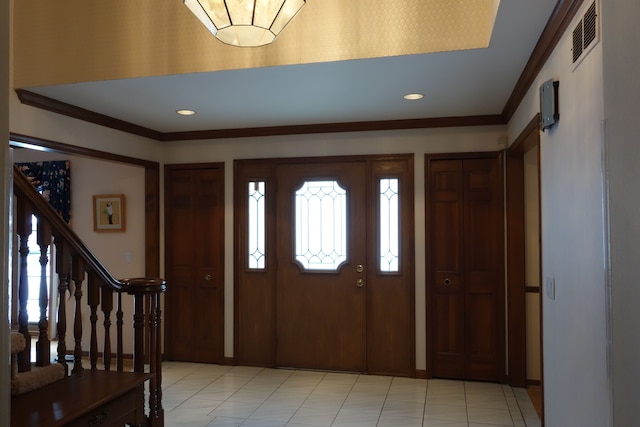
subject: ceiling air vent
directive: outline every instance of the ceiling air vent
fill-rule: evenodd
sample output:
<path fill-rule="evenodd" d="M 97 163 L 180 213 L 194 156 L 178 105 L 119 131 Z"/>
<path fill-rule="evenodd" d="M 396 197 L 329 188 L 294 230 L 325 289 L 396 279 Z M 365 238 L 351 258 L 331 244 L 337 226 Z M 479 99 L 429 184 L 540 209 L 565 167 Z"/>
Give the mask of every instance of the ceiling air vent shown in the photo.
<path fill-rule="evenodd" d="M 572 57 L 573 63 L 577 66 L 581 59 L 585 57 L 592 47 L 596 45 L 598 40 L 598 17 L 596 0 L 589 7 L 582 18 L 573 30 L 573 40 Z"/>

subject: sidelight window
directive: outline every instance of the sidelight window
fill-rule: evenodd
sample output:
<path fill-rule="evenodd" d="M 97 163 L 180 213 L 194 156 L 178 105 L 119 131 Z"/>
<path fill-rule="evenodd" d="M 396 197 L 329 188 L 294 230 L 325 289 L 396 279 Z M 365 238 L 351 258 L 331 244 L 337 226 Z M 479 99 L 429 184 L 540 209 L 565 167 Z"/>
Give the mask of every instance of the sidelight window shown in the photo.
<path fill-rule="evenodd" d="M 379 180 L 379 268 L 381 272 L 399 272 L 399 232 L 400 228 L 399 213 L 399 179 L 395 178 L 384 178 Z"/>
<path fill-rule="evenodd" d="M 265 263 L 266 259 L 265 248 L 266 223 L 265 214 L 265 181 L 254 181 L 249 183 L 248 188 L 248 263 L 249 269 L 265 269 Z"/>
<path fill-rule="evenodd" d="M 311 270 L 337 271 L 342 263 L 346 262 L 347 256 L 347 192 L 337 181 L 306 181 L 295 193 L 295 260 L 301 264 L 304 269 Z"/>

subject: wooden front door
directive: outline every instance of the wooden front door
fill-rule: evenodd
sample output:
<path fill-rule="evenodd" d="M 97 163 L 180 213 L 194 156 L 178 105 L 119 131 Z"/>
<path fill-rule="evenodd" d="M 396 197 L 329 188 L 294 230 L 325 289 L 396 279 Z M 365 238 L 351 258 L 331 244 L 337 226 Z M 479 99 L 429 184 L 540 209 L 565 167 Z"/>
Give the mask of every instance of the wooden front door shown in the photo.
<path fill-rule="evenodd" d="M 166 333 L 165 352 L 167 359 L 172 360 L 212 363 L 223 363 L 223 320 L 224 308 L 223 285 L 224 211 L 224 169 L 222 164 L 207 165 L 168 165 L 165 169 L 165 261 L 167 288 L 165 299 L 166 313 Z"/>
<path fill-rule="evenodd" d="M 235 278 L 235 352 L 239 364 L 356 371 L 378 374 L 410 376 L 415 375 L 414 194 L 413 155 L 388 155 L 321 158 L 237 160 L 234 166 Z"/>
<path fill-rule="evenodd" d="M 366 370 L 366 249 L 367 245 L 366 224 L 366 162 L 343 162 L 337 163 L 279 165 L 277 175 L 278 188 L 277 203 L 277 314 L 276 318 L 277 338 L 276 360 L 277 366 L 339 370 L 362 371 Z"/>
<path fill-rule="evenodd" d="M 503 207 L 499 158 L 494 154 L 483 154 L 472 158 L 468 156 L 448 157 L 436 156 L 427 158 L 428 173 L 427 178 L 428 199 L 427 220 L 429 256 L 428 300 L 427 310 L 429 322 L 428 332 L 430 372 L 433 377 L 492 381 L 498 381 L 504 370 L 504 335 L 503 222 Z"/>

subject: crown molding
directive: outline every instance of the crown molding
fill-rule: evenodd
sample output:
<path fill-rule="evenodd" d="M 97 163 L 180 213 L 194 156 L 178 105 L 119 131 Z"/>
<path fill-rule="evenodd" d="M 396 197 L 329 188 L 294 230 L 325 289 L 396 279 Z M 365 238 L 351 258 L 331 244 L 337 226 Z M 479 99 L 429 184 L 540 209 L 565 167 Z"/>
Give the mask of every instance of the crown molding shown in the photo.
<path fill-rule="evenodd" d="M 145 167 L 147 169 L 159 169 L 159 163 L 153 161 L 121 155 L 89 148 L 82 147 L 64 143 L 26 135 L 15 133 L 10 133 L 9 138 L 9 145 L 13 148 L 21 148 L 32 149 L 40 151 L 73 155 L 98 159 Z"/>
<path fill-rule="evenodd" d="M 166 133 L 163 136 L 163 141 L 174 141 L 255 137 L 329 133 L 362 132 L 429 128 L 454 127 L 500 125 L 506 124 L 501 115 L 485 115 L 481 116 L 473 116 L 430 118 L 380 121 L 372 121 L 337 123 L 300 125 L 269 127 L 225 129 Z"/>
<path fill-rule="evenodd" d="M 161 140 L 162 133 L 154 130 L 98 113 L 41 95 L 22 89 L 15 89 L 16 93 L 22 104 L 27 105 L 95 124 L 152 139 Z"/>

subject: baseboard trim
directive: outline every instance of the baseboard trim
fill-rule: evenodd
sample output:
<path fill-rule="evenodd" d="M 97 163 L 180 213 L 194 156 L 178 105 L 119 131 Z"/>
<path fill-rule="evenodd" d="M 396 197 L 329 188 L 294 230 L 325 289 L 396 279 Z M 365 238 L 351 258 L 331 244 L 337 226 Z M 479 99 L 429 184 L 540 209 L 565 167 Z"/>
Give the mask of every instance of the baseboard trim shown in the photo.
<path fill-rule="evenodd" d="M 415 374 L 415 378 L 420 379 L 427 379 L 427 372 L 426 370 L 422 370 L 416 369 Z"/>

